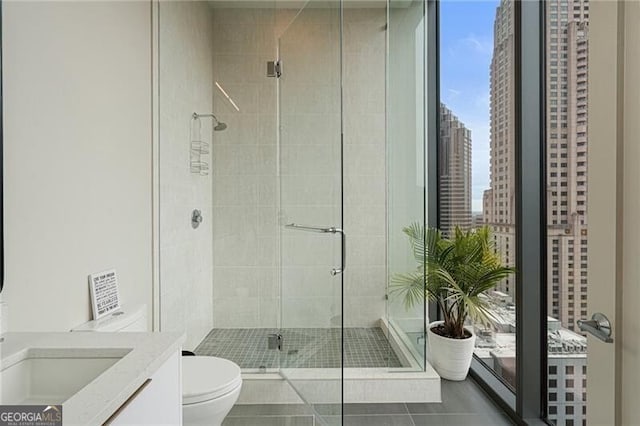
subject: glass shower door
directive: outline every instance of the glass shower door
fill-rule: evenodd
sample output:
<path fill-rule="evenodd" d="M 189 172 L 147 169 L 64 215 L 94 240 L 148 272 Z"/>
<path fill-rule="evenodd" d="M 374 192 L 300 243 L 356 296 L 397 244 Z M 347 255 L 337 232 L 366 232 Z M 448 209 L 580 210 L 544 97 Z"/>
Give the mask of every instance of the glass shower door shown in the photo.
<path fill-rule="evenodd" d="M 346 265 L 345 251 L 346 239 L 342 227 L 341 46 L 341 17 L 340 2 L 310 2 L 298 13 L 279 38 L 278 91 L 279 100 L 280 256 L 281 301 L 280 366 L 282 374 L 305 402 L 316 407 L 321 403 L 327 419 L 340 417 L 342 400 L 342 291 L 343 271 Z"/>

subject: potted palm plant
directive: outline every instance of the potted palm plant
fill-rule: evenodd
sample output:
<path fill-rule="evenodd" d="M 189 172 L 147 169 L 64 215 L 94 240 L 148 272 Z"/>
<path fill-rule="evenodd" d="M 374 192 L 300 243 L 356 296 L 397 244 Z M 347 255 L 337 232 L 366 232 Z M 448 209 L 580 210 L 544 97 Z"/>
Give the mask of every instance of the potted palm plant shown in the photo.
<path fill-rule="evenodd" d="M 416 270 L 409 273 L 395 275 L 392 279 L 391 293 L 402 298 L 407 309 L 423 301 L 426 297 L 438 305 L 442 320 L 433 322 L 429 325 L 427 332 L 429 361 L 442 378 L 453 380 L 464 380 L 468 372 L 473 354 L 475 338 L 472 328 L 465 325 L 468 319 L 475 324 L 491 325 L 493 317 L 486 292 L 494 288 L 499 282 L 515 272 L 513 268 L 502 265 L 499 255 L 495 251 L 489 228 L 485 226 L 474 230 L 464 231 L 457 227 L 451 239 L 444 238 L 436 228 L 425 229 L 421 224 L 413 224 L 402 230 L 409 238 L 413 253 L 418 265 Z"/>

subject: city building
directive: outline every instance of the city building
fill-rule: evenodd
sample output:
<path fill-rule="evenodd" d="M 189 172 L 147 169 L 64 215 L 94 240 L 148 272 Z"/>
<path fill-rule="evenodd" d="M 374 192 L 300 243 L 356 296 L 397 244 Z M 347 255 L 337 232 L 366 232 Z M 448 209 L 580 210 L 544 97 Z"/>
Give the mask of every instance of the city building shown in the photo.
<path fill-rule="evenodd" d="M 549 420 L 558 425 L 575 424 L 582 424 L 586 417 L 587 338 L 563 327 L 558 319 L 548 317 L 547 323 L 548 405 Z M 477 336 L 475 354 L 499 376 L 512 387 L 516 387 L 516 327 L 515 308 L 503 292 L 493 291 L 491 297 L 491 310 L 497 320 L 494 329 L 487 329 L 480 326 L 474 327 Z"/>
<path fill-rule="evenodd" d="M 504 264 L 512 266 L 515 264 L 515 212 L 516 192 L 515 142 L 514 65 L 514 10 L 513 3 L 509 1 L 502 1 L 496 11 L 493 34 L 494 38 L 493 54 L 490 67 L 490 189 L 483 194 L 484 221 L 491 229 L 494 237 L 496 248 L 502 255 Z M 499 290 L 511 296 L 515 301 L 515 278 L 507 278 L 497 286 Z"/>
<path fill-rule="evenodd" d="M 589 0 L 581 1 L 552 0 L 547 3 L 547 80 L 547 178 L 548 290 L 548 314 L 561 321 L 563 327 L 577 331 L 576 320 L 587 317 L 587 173 L 587 88 Z"/>
<path fill-rule="evenodd" d="M 548 313 L 561 321 L 563 327 L 576 331 L 575 320 L 587 316 L 587 113 L 588 22 L 589 10 L 588 1 L 553 0 L 547 3 L 546 48 L 547 72 L 546 136 L 547 160 L 547 194 L 548 276 Z M 502 1 L 496 12 L 494 28 L 494 45 L 490 80 L 491 88 L 490 111 L 491 120 L 490 147 L 490 189 L 486 190 L 483 197 L 484 223 L 492 227 L 497 249 L 502 255 L 504 263 L 513 266 L 515 255 L 515 156 L 513 86 L 514 77 L 513 8 L 511 1 Z M 514 297 L 515 284 L 506 280 L 499 285 L 499 290 Z"/>
<path fill-rule="evenodd" d="M 582 424 L 586 417 L 586 338 L 578 333 L 576 319 L 588 317 L 587 304 L 587 156 L 588 144 L 587 123 L 588 117 L 587 102 L 589 0 L 552 0 L 546 3 L 546 119 L 545 140 L 547 156 L 546 196 L 547 210 L 547 311 L 549 316 L 548 329 L 548 418 L 558 424 Z M 515 258 L 515 186 L 515 154 L 513 83 L 514 79 L 513 10 L 512 2 L 502 1 L 496 11 L 493 53 L 490 78 L 491 91 L 490 108 L 490 188 L 483 193 L 483 222 L 493 229 L 496 246 L 505 264 L 514 265 Z M 500 323 L 494 332 L 480 339 L 479 351 L 485 362 L 509 383 L 515 386 L 515 334 Z M 504 280 L 498 287 L 499 295 L 508 301 L 515 302 L 515 283 Z M 509 325 L 512 316 L 515 331 L 515 317 L 510 303 L 496 309 Z"/>
<path fill-rule="evenodd" d="M 580 425 L 586 423 L 587 361 L 587 338 L 563 327 L 558 320 L 549 317 L 548 324 L 547 344 L 548 352 L 547 364 L 548 372 L 548 411 L 549 419 L 558 425 L 569 424 Z"/>
<path fill-rule="evenodd" d="M 482 213 L 483 212 L 472 212 L 472 228 L 476 228 L 480 227 L 484 225 L 484 217 Z"/>
<path fill-rule="evenodd" d="M 446 105 L 441 104 L 440 115 L 439 165 L 440 185 L 440 228 L 444 235 L 451 235 L 457 225 L 465 230 L 472 227 L 471 197 L 471 155 L 472 151 L 471 144 L 471 132 Z"/>

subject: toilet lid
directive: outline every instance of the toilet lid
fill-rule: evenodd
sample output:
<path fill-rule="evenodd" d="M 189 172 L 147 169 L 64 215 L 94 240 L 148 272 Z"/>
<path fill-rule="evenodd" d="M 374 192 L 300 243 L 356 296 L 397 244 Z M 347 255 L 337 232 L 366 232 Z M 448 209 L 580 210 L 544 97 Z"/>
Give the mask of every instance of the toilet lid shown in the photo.
<path fill-rule="evenodd" d="M 217 398 L 237 388 L 242 382 L 241 375 L 241 371 L 238 365 L 228 360 L 216 357 L 200 356 L 186 356 L 182 357 L 183 393 L 183 404 L 192 404 Z"/>

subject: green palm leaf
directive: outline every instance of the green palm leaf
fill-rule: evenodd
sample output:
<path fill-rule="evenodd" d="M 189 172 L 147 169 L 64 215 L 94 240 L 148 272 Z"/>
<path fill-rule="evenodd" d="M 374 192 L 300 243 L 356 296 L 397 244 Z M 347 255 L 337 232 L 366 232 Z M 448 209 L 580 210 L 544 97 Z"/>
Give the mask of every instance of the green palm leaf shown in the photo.
<path fill-rule="evenodd" d="M 492 311 L 486 292 L 494 288 L 500 282 L 516 272 L 514 268 L 503 266 L 499 254 L 495 250 L 490 231 L 487 226 L 466 231 L 456 226 L 452 239 L 443 238 L 440 232 L 434 228 L 425 229 L 420 223 L 413 223 L 402 230 L 408 236 L 413 255 L 417 263 L 416 269 L 412 272 L 394 275 L 391 280 L 390 295 L 401 297 L 407 310 L 428 298 L 437 302 L 442 309 L 445 322 L 445 329 L 452 330 L 456 337 L 463 337 L 465 321 L 469 318 L 476 323 L 480 323 L 488 326 L 495 322 L 496 316 Z"/>

